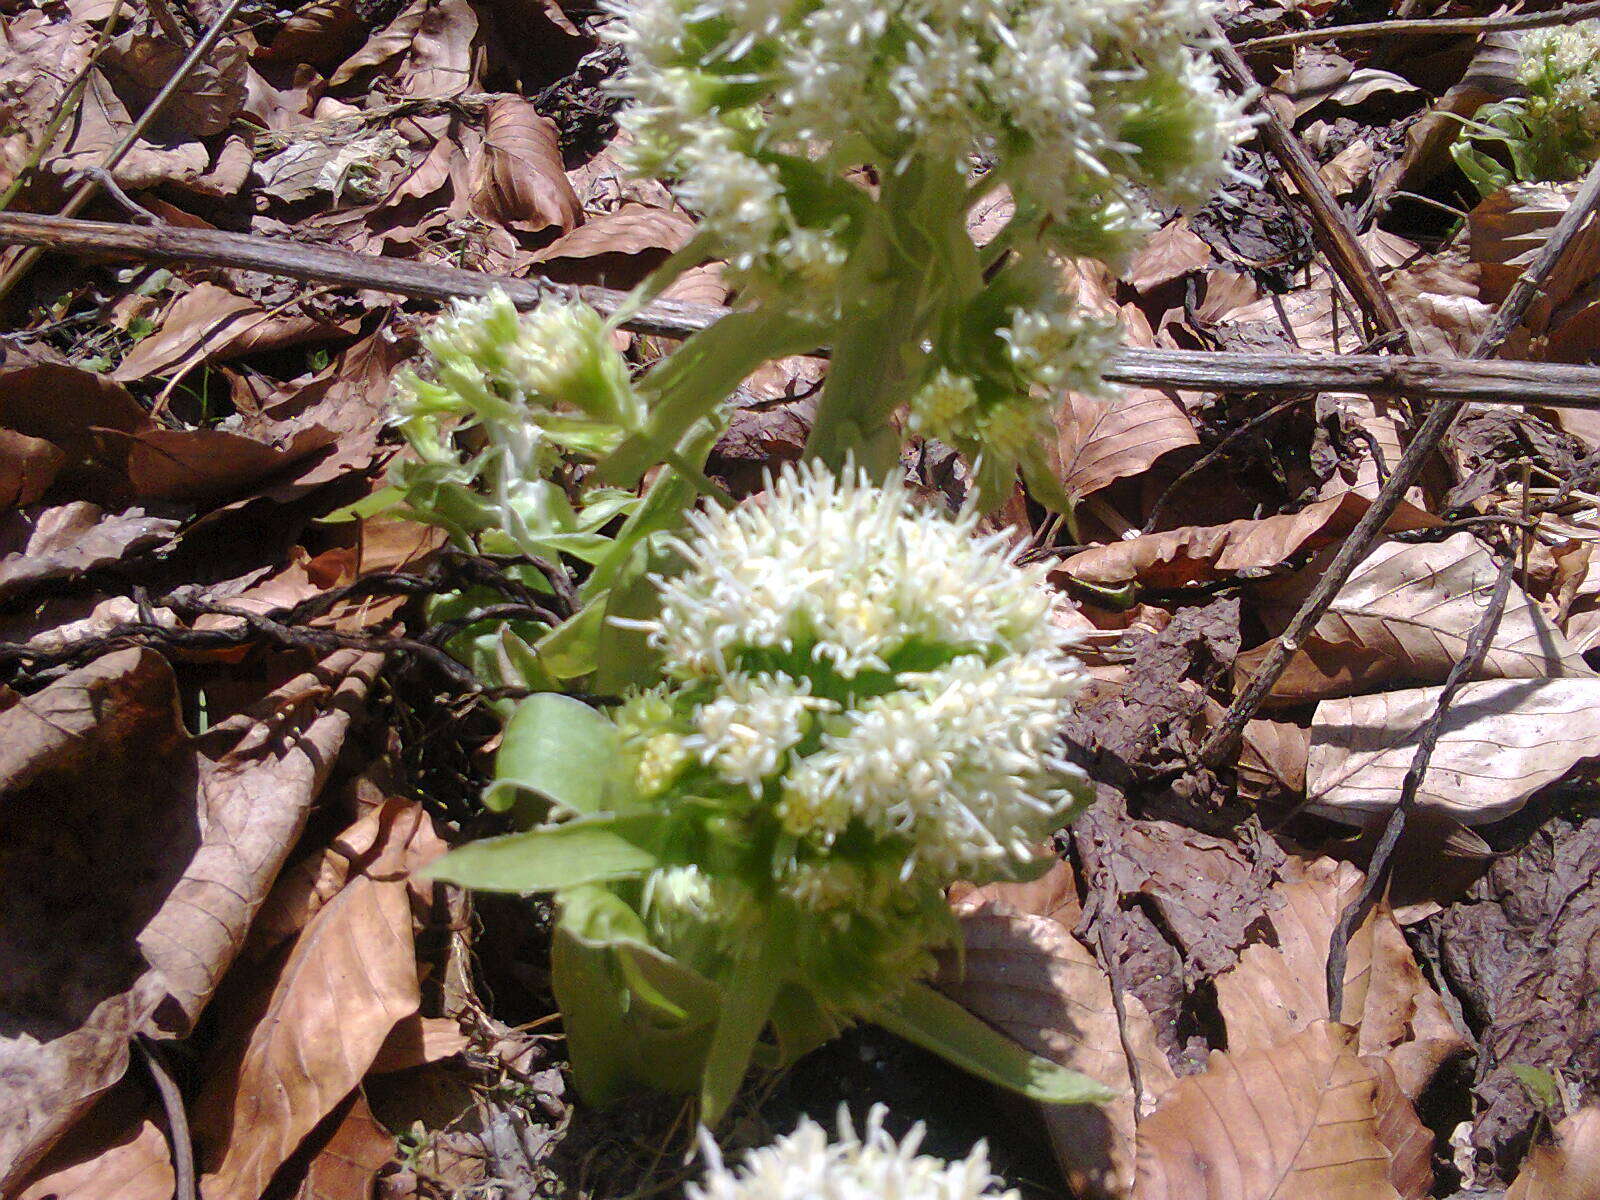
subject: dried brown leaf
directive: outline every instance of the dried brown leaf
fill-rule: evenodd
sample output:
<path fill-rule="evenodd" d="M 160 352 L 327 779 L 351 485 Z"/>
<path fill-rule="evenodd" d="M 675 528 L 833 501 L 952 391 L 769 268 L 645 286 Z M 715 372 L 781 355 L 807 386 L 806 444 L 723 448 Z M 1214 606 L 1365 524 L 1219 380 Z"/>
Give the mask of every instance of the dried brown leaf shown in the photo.
<path fill-rule="evenodd" d="M 1210 246 L 1192 232 L 1186 218 L 1179 217 L 1154 234 L 1134 259 L 1123 276 L 1124 280 L 1139 292 L 1146 292 L 1190 273 L 1203 270 L 1213 262 Z"/>
<path fill-rule="evenodd" d="M 1600 1200 L 1600 1108 L 1589 1106 L 1567 1117 L 1554 1128 L 1552 1141 L 1534 1145 L 1515 1182 L 1506 1194 L 1505 1200 Z"/>
<path fill-rule="evenodd" d="M 1515 813 L 1536 790 L 1562 777 L 1580 761 L 1600 755 L 1600 734 L 1591 715 L 1600 702 L 1600 678 L 1566 678 L 1533 680 L 1489 680 L 1462 685 L 1450 706 L 1427 774 L 1418 791 L 1418 804 L 1435 808 L 1469 826 L 1490 823 Z M 1314 812 L 1357 825 L 1394 807 L 1416 747 L 1419 727 L 1434 713 L 1441 688 L 1431 687 L 1323 701 L 1313 719 L 1307 774 L 1307 797 Z"/>
<path fill-rule="evenodd" d="M 1420 1123 L 1399 1091 L 1384 1083 L 1385 1065 L 1357 1056 L 1355 1030 L 1320 1020 L 1282 1042 L 1253 1050 L 1213 1053 L 1206 1072 L 1179 1080 L 1164 1104 L 1139 1127 L 1135 1200 L 1322 1200 L 1333 1196 L 1380 1200 L 1418 1200 L 1429 1193 L 1433 1176 L 1425 1157 L 1419 1165 L 1415 1151 Z"/>
<path fill-rule="evenodd" d="M 6 821 L 0 883 L 0 977 L 6 978 L 5 1036 L 0 1038 L 0 1106 L 10 1118 L 0 1129 L 0 1190 L 35 1161 L 96 1096 L 122 1076 L 129 1035 L 185 1036 L 242 943 L 248 926 L 301 829 L 381 658 L 344 650 L 276 690 L 257 710 L 221 722 L 200 739 L 190 739 L 182 728 L 171 669 L 149 650 L 127 650 L 105 657 L 0 712 L 0 810 Z"/>
<path fill-rule="evenodd" d="M 1125 1196 L 1132 1178 L 1133 1096 L 1109 980 L 1092 955 L 1056 920 L 970 899 L 957 905 L 965 942 L 960 976 L 951 965 L 940 986 L 977 1015 L 1006 1032 L 1026 1048 L 1098 1080 L 1121 1094 L 1108 1106 L 1046 1107 L 1042 1113 L 1063 1171 L 1078 1194 L 1097 1197 Z M 1174 1075 L 1157 1043 L 1153 1023 L 1136 997 L 1126 996 L 1127 1035 L 1139 1062 L 1146 1106 L 1158 1100 L 1172 1087 Z"/>
<path fill-rule="evenodd" d="M 1324 858 L 1305 865 L 1273 888 L 1279 904 L 1268 912 L 1271 941 L 1259 941 L 1244 950 L 1236 966 L 1215 978 L 1218 1005 L 1226 1024 L 1229 1051 L 1268 1047 L 1329 1016 L 1324 979 L 1333 930 L 1344 908 L 1359 892 L 1363 874 L 1351 865 Z M 1442 1000 L 1425 979 L 1397 923 L 1388 908 L 1378 908 L 1360 926 L 1349 941 L 1340 1019 L 1358 1029 L 1358 1053 L 1383 1057 L 1393 1066 L 1402 1091 L 1415 1100 L 1446 1058 L 1467 1048 L 1467 1040 L 1454 1029 Z"/>
<path fill-rule="evenodd" d="M 358 875 L 314 917 L 296 943 L 274 987 L 262 1020 L 256 1025 L 236 1072 L 219 1073 L 200 1104 L 198 1125 L 215 1149 L 202 1184 L 202 1195 L 213 1199 L 261 1195 L 273 1175 L 311 1130 L 358 1085 L 396 1023 L 416 1010 L 419 1000 L 409 892 L 404 879 L 378 879 Z"/>
<path fill-rule="evenodd" d="M 1191 420 L 1174 393 L 1152 388 L 1131 388 L 1119 391 L 1108 399 L 1070 393 L 1055 414 L 1059 479 L 1068 495 L 1080 499 L 1121 478 L 1140 474 L 1167 452 L 1200 444 Z"/>
<path fill-rule="evenodd" d="M 0 427 L 0 509 L 32 504 L 43 497 L 66 461 L 66 455 L 51 442 Z"/>
<path fill-rule="evenodd" d="M 1495 587 L 1499 564 L 1473 535 L 1463 532 L 1436 543 L 1382 543 L 1359 564 L 1275 686 L 1271 697 L 1292 703 L 1363 692 L 1383 683 L 1440 683 L 1462 655 Z M 1593 674 L 1543 612 L 1520 588 L 1513 587 L 1493 643 L 1474 678 L 1534 678 Z M 1291 581 L 1264 589 L 1271 606 L 1288 613 L 1326 568 L 1319 561 Z M 1237 679 L 1249 677 L 1271 645 L 1242 654 L 1234 667 Z"/>
<path fill-rule="evenodd" d="M 16 512 L 0 517 L 0 599 L 19 595 L 46 581 L 69 580 L 169 542 L 181 523 L 172 518 L 151 516 L 139 507 L 108 515 L 98 506 L 80 500 L 68 504 L 27 512 Z"/>
<path fill-rule="evenodd" d="M 375 1118 L 364 1095 L 358 1090 L 351 1098 L 331 1137 L 310 1163 L 305 1180 L 295 1200 L 354 1200 L 371 1196 L 378 1173 L 396 1157 L 397 1148 L 394 1136 Z"/>
<path fill-rule="evenodd" d="M 172 1200 L 176 1178 L 166 1136 L 146 1111 L 142 1089 L 130 1079 L 108 1094 L 58 1143 L 15 1200 Z"/>
<path fill-rule="evenodd" d="M 349 331 L 336 325 L 291 311 L 265 311 L 258 303 L 214 284 L 202 282 L 177 299 L 161 318 L 155 332 L 137 344 L 111 373 L 111 378 L 123 383 L 171 373 L 174 369 L 204 361 L 220 361 L 248 353 L 325 340 Z"/>
<path fill-rule="evenodd" d="M 1194 526 L 1141 536 L 1081 551 L 1060 565 L 1058 572 L 1082 581 L 1102 585 L 1115 585 L 1136 580 L 1151 588 L 1177 587 L 1224 578 L 1243 569 L 1276 566 L 1294 555 L 1325 545 L 1347 534 L 1367 508 L 1367 499 L 1352 493 L 1313 503 L 1296 513 L 1211 526 Z M 1402 503 L 1388 525 L 1389 530 L 1438 526 L 1438 517 Z"/>
<path fill-rule="evenodd" d="M 525 232 L 539 232 L 554 226 L 567 233 L 583 219 L 579 201 L 565 173 L 556 124 L 541 114 L 533 103 L 514 96 L 497 98 L 487 111 L 485 136 L 473 170 L 472 210 L 480 215 Z"/>

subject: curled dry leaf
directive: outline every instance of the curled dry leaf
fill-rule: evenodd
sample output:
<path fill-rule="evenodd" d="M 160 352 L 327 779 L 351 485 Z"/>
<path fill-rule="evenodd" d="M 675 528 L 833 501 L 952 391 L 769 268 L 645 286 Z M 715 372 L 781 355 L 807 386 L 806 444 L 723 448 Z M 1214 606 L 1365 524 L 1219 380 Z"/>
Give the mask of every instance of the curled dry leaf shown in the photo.
<path fill-rule="evenodd" d="M 487 113 L 485 137 L 473 169 L 472 210 L 480 215 L 525 232 L 538 232 L 554 226 L 567 233 L 583 219 L 579 201 L 565 172 L 555 123 L 540 114 L 534 104 L 516 96 L 496 98 Z"/>
<path fill-rule="evenodd" d="M 186 1035 L 245 938 L 247 927 L 297 837 L 381 661 L 380 656 L 342 651 L 275 691 L 256 711 L 228 719 L 194 740 L 183 729 L 171 670 L 154 651 L 129 649 L 105 657 L 0 712 L 0 846 L 0 978 L 6 979 L 0 1061 L 0 1194 L 127 1068 L 127 1040 L 135 1031 L 169 1037 Z"/>
<path fill-rule="evenodd" d="M 69 580 L 169 542 L 181 524 L 175 519 L 150 515 L 140 507 L 107 516 L 99 506 L 81 500 L 27 513 L 12 513 L 0 519 L 0 599 L 21 595 L 45 581 Z"/>
<path fill-rule="evenodd" d="M 129 1078 L 98 1102 L 86 1117 L 56 1145 L 15 1200 L 173 1200 L 175 1177 L 167 1137 L 147 1109 L 146 1084 Z"/>
<path fill-rule="evenodd" d="M 1167 452 L 1200 444 L 1192 422 L 1173 393 L 1154 388 L 1122 388 L 1108 400 L 1070 392 L 1054 416 L 1057 437 L 1058 475 L 1067 494 L 1078 500 L 1121 478 L 1140 474 Z"/>
<path fill-rule="evenodd" d="M 1505 1200 L 1593 1200 L 1600 1195 L 1600 1107 L 1589 1106 L 1560 1121 L 1555 1128 L 1551 1140 L 1534 1146 L 1515 1182 L 1506 1194 Z"/>
<path fill-rule="evenodd" d="M 1295 513 L 1212 526 L 1194 526 L 1136 537 L 1084 550 L 1065 560 L 1056 573 L 1089 583 L 1112 586 L 1136 580 L 1150 588 L 1169 588 L 1222 579 L 1245 569 L 1277 566 L 1296 554 L 1325 546 L 1349 533 L 1366 509 L 1369 501 L 1353 493 L 1318 501 Z M 1386 527 L 1392 530 L 1437 527 L 1439 518 L 1402 502 Z"/>
<path fill-rule="evenodd" d="M 1244 948 L 1237 965 L 1215 978 L 1217 1001 L 1226 1026 L 1230 1052 L 1270 1046 L 1329 1015 L 1324 981 L 1331 937 L 1344 907 L 1358 894 L 1363 876 L 1355 867 L 1323 857 L 1289 874 L 1273 888 L 1279 904 L 1266 915 L 1271 937 Z M 1357 1052 L 1381 1056 L 1389 1063 L 1404 1094 L 1417 1098 L 1444 1060 L 1466 1048 L 1468 1042 L 1454 1027 L 1442 1000 L 1424 978 L 1398 924 L 1387 907 L 1378 907 L 1349 940 L 1341 1018 L 1358 1029 Z"/>
<path fill-rule="evenodd" d="M 1107 1106 L 1047 1106 L 1042 1113 L 1062 1170 L 1077 1193 L 1093 1197 L 1125 1197 L 1132 1178 L 1133 1092 L 1108 978 L 1089 951 L 1057 920 L 977 900 L 975 895 L 955 906 L 965 939 L 960 972 L 950 963 L 938 982 L 949 995 L 1032 1051 L 1095 1079 L 1118 1092 L 1120 1098 Z M 1124 996 L 1127 1036 L 1138 1059 L 1146 1107 L 1154 1103 L 1172 1087 L 1174 1075 L 1156 1041 L 1154 1026 L 1138 998 Z"/>
<path fill-rule="evenodd" d="M 1206 1072 L 1179 1080 L 1163 1105 L 1140 1126 L 1134 1200 L 1326 1200 L 1330 1197 L 1359 1197 L 1363 1200 L 1421 1200 L 1433 1184 L 1427 1134 L 1381 1061 L 1358 1056 L 1354 1029 L 1318 1020 L 1299 1033 L 1265 1048 L 1212 1054 Z"/>
<path fill-rule="evenodd" d="M 32 504 L 43 497 L 67 460 L 64 453 L 51 442 L 0 427 L 0 509 Z"/>
<path fill-rule="evenodd" d="M 1482 544 L 1468 532 L 1434 543 L 1388 543 L 1378 546 L 1356 569 L 1274 687 L 1271 698 L 1288 704 L 1353 694 L 1390 682 L 1441 683 L 1462 654 L 1494 591 L 1499 566 Z M 1531 678 L 1592 675 L 1591 671 L 1523 590 L 1513 587 L 1494 640 L 1475 678 Z M 1321 575 L 1326 563 L 1317 562 L 1290 581 L 1261 588 L 1269 604 L 1287 615 Z M 1271 643 L 1241 655 L 1235 665 L 1236 680 L 1248 678 L 1271 647 Z"/>
<path fill-rule="evenodd" d="M 155 332 L 137 344 L 110 375 L 114 380 L 128 382 L 166 374 L 201 361 L 218 361 L 243 354 L 333 338 L 350 331 L 317 318 L 301 315 L 291 308 L 280 312 L 263 310 L 257 302 L 210 283 L 200 283 L 175 301 L 163 315 Z"/>
<path fill-rule="evenodd" d="M 1569 208 L 1579 185 L 1550 183 L 1515 184 L 1485 199 L 1468 215 L 1468 243 L 1472 259 L 1480 268 L 1480 298 L 1496 303 L 1503 299 L 1522 273 L 1542 251 L 1554 229 Z M 1600 274 L 1600 227 L 1591 221 L 1567 248 L 1551 277 L 1543 284 L 1523 323 L 1535 334 L 1548 330 L 1551 314 L 1577 290 Z"/>
<path fill-rule="evenodd" d="M 404 879 L 356 877 L 317 913 L 295 944 L 236 1068 L 215 1072 L 198 1106 L 197 1130 L 215 1150 L 201 1188 L 207 1200 L 262 1195 L 275 1172 L 322 1119 L 345 1099 L 366 1074 L 395 1024 L 415 1011 L 420 1000 L 408 888 Z"/>
<path fill-rule="evenodd" d="M 363 1094 L 358 1090 L 349 1100 L 341 1114 L 335 1114 L 336 1125 L 331 1135 L 312 1160 L 297 1200 L 349 1200 L 371 1196 L 378 1173 L 396 1157 L 396 1139 L 374 1116 Z"/>
<path fill-rule="evenodd" d="M 1592 715 L 1600 703 L 1600 678 L 1489 680 L 1462 685 L 1450 706 L 1428 772 L 1418 791 L 1418 803 L 1436 808 L 1467 825 L 1486 824 L 1511 815 L 1538 789 L 1561 778 L 1580 761 L 1600 755 L 1600 734 Z M 1413 757 L 1420 727 L 1432 716 L 1442 688 L 1432 687 L 1323 701 L 1313 719 L 1307 771 L 1307 798 L 1314 812 L 1350 824 L 1364 824 L 1375 813 L 1386 813 L 1397 803 L 1403 779 Z"/>

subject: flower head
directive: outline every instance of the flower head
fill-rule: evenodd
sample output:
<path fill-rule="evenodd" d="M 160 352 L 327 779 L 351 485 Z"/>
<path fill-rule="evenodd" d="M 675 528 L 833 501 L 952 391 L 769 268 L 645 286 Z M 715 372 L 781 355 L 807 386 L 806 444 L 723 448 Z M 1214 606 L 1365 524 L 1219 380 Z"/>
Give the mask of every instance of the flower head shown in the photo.
<path fill-rule="evenodd" d="M 991 660 L 1001 655 L 1060 650 L 1063 642 L 1046 618 L 1051 602 L 1042 566 L 1021 567 L 1002 534 L 975 536 L 976 513 L 953 517 L 919 508 L 902 483 L 878 488 L 853 470 L 839 478 L 818 465 L 784 469 L 760 503 L 695 514 L 692 537 L 677 544 L 688 569 L 661 582 L 662 613 L 652 635 L 670 674 L 683 680 L 714 677 L 779 661 L 799 675 L 842 679 L 943 665 L 965 654 Z"/>
<path fill-rule="evenodd" d="M 614 34 L 632 60 L 621 89 L 634 103 L 622 119 L 635 135 L 640 168 L 675 175 L 736 267 L 757 275 L 783 273 L 787 238 L 802 233 L 849 241 L 847 208 L 832 203 L 807 165 L 833 172 L 862 161 L 887 171 L 918 157 L 963 169 L 973 155 L 995 164 L 1022 203 L 1050 213 L 1060 248 L 1072 254 L 1127 246 L 1146 228 L 1140 188 L 1176 204 L 1202 199 L 1225 175 L 1224 157 L 1244 129 L 1239 102 L 1225 96 L 1197 46 L 1206 39 L 1207 5 L 1190 0 L 796 0 L 616 0 L 622 23 Z"/>
<path fill-rule="evenodd" d="M 924 1126 L 916 1124 L 903 1141 L 897 1141 L 883 1127 L 888 1110 L 877 1104 L 869 1112 L 864 1130 L 857 1133 L 846 1109 L 841 1106 L 837 1138 L 831 1142 L 822 1126 L 804 1117 L 794 1131 L 768 1146 L 749 1151 L 737 1171 L 725 1166 L 719 1150 L 707 1134 L 701 1140 L 710 1166 L 703 1180 L 685 1188 L 690 1200 L 881 1200 L 1018 1200 L 1018 1192 L 996 1190 L 999 1182 L 990 1171 L 986 1147 L 981 1141 L 966 1158 L 950 1162 L 918 1153 Z"/>
<path fill-rule="evenodd" d="M 950 932 L 941 889 L 957 877 L 992 877 L 1032 860 L 1039 844 L 1071 811 L 1082 792 L 1081 773 L 1060 759 L 1060 728 L 1085 678 L 1049 618 L 1042 568 L 1022 566 L 1001 536 L 976 536 L 972 512 L 953 517 L 919 507 L 901 482 L 879 488 L 852 471 L 840 478 L 818 465 L 785 468 L 759 503 L 702 513 L 677 549 L 687 569 L 659 582 L 662 612 L 650 626 L 672 684 L 629 700 L 617 717 L 636 762 L 637 792 L 682 813 L 708 813 L 699 866 L 731 912 L 781 900 L 800 914 L 794 954 L 826 1004 L 847 1006 L 894 991 L 931 970 L 931 952 Z M 736 945 L 744 936 L 727 928 L 713 941 Z"/>
<path fill-rule="evenodd" d="M 421 461 L 401 464 L 396 477 L 416 515 L 492 539 L 490 549 L 535 555 L 547 552 L 539 539 L 587 528 L 551 475 L 568 455 L 593 457 L 608 451 L 642 423 L 645 411 L 602 317 L 584 304 L 553 300 L 521 314 L 502 291 L 479 300 L 457 302 L 422 335 L 422 364 L 397 376 L 392 398 L 396 423 Z M 473 446 L 470 458 L 459 447 Z"/>

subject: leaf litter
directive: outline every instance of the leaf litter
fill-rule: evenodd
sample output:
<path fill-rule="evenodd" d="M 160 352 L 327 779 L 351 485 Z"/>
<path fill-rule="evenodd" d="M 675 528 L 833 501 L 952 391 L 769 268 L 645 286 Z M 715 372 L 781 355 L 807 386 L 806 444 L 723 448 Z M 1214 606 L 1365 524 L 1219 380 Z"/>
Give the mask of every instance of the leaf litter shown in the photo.
<path fill-rule="evenodd" d="M 1375 496 L 1421 417 L 1404 398 L 1137 389 L 1061 397 L 1053 454 L 1077 524 L 1046 522 L 1019 492 L 1004 512 L 1051 572 L 1095 683 L 1069 733 L 1101 786 L 1045 877 L 952 894 L 967 944 L 939 976 L 950 995 L 1021 1042 L 1118 1090 L 1114 1105 L 1023 1115 L 883 1033 L 860 1029 L 742 1102 L 735 1140 L 756 1144 L 808 1114 L 890 1098 L 900 1127 L 928 1120 L 930 1149 L 959 1155 L 986 1134 L 1002 1174 L 1026 1194 L 1116 1197 L 1446 1196 L 1506 1188 L 1521 1200 L 1595 1195 L 1600 1123 L 1595 802 L 1600 423 L 1589 409 L 1471 409 L 1280 676 L 1228 762 L 1203 762 L 1200 748 Z M 524 602 L 500 563 L 454 559 L 439 535 L 384 515 L 385 394 L 431 308 L 372 290 L 216 267 L 169 270 L 55 259 L 11 284 L 0 362 L 0 1063 L 0 1190 L 27 1197 L 166 1196 L 191 1169 L 202 1197 L 434 1197 L 490 1187 L 610 1197 L 683 1180 L 687 1132 L 670 1104 L 590 1114 L 569 1094 L 548 972 L 548 914 L 539 901 L 477 900 L 412 878 L 444 845 L 496 828 L 479 803 L 497 724 L 430 631 L 428 596 L 466 578 L 501 602 Z M 251 10 L 114 170 L 115 194 L 84 215 L 231 230 L 519 276 L 628 288 L 691 239 L 696 222 L 662 182 L 627 178 L 605 78 L 618 65 L 588 10 L 455 0 L 319 3 Z M 1418 37 L 1415 55 L 1359 38 L 1252 51 L 1248 39 L 1349 20 L 1355 9 L 1304 0 L 1233 0 L 1223 22 L 1356 225 L 1357 242 L 1422 354 L 1466 354 L 1572 202 L 1573 185 L 1519 185 L 1480 200 L 1449 165 L 1458 120 L 1507 92 L 1507 39 Z M 1346 281 L 1317 249 L 1305 196 L 1273 156 L 1251 146 L 1240 162 L 1263 181 L 1171 218 L 1123 273 L 1072 263 L 1066 282 L 1144 347 L 1338 355 L 1373 349 Z M 213 9 L 129 0 L 25 6 L 0 13 L 0 185 L 17 211 L 52 212 L 133 125 Z M 1493 643 L 1446 713 L 1390 890 L 1349 936 L 1340 1013 L 1330 1013 L 1323 978 L 1341 912 L 1366 879 L 1381 824 L 1509 554 L 1519 563 Z M 745 380 L 711 469 L 741 495 L 802 447 L 825 362 L 797 356 Z M 1591 223 L 1509 337 L 1508 357 L 1591 363 L 1600 321 L 1600 236 Z M 960 503 L 962 467 L 932 445 L 912 465 L 930 499 Z M 187 1135 L 155 1096 L 144 1044 L 174 1059 Z M 680 277 L 670 297 L 707 305 L 729 298 L 718 264 Z M 1005 217 L 1005 198 L 971 218 L 980 241 Z M 637 362 L 661 353 L 659 338 L 631 338 Z"/>

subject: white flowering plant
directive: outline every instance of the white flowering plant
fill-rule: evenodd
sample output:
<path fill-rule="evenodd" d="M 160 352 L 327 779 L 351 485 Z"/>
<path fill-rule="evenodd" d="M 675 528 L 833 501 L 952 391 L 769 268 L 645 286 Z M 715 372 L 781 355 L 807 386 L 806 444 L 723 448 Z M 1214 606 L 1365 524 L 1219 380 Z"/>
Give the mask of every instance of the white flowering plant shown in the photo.
<path fill-rule="evenodd" d="M 554 629 L 468 620 L 473 597 L 446 597 L 437 611 L 467 624 L 452 646 L 484 678 L 537 692 L 510 711 L 486 804 L 510 812 L 523 831 L 458 848 L 434 873 L 477 888 L 554 893 L 560 911 L 551 962 L 578 1087 L 597 1103 L 640 1085 L 697 1092 L 707 1122 L 725 1111 L 752 1061 L 789 1062 L 855 1019 L 872 1019 L 995 1081 L 1056 1103 L 1106 1099 L 1100 1086 L 1024 1051 L 925 984 L 938 950 L 958 946 L 943 890 L 952 882 L 1024 876 L 1087 792 L 1082 775 L 1062 759 L 1058 733 L 1084 678 L 1051 620 L 1042 567 L 1023 567 L 1000 535 L 977 536 L 976 519 L 1023 479 L 1042 503 L 1069 507 L 1047 461 L 1051 410 L 1063 389 L 1094 390 L 1116 341 L 1115 326 L 1083 312 L 1061 285 L 1064 258 L 1123 259 L 1153 226 L 1149 206 L 1198 202 L 1227 174 L 1226 153 L 1245 131 L 1240 100 L 1224 97 L 1203 55 L 1209 6 L 1185 0 L 630 0 L 614 9 L 633 167 L 668 178 L 701 230 L 606 319 L 576 304 L 549 302 L 521 316 L 503 295 L 458 307 L 424 338 L 425 363 L 397 383 L 397 424 L 412 447 L 391 496 L 471 551 L 520 557 L 535 589 L 575 562 L 576 613 Z M 802 467 L 785 471 L 760 501 L 737 508 L 703 473 L 729 393 L 762 362 L 825 347 L 831 356 Z M 637 375 L 613 346 L 613 333 L 687 266 L 722 257 L 738 292 L 733 310 Z M 954 518 L 918 507 L 896 470 L 905 434 L 941 438 L 977 465 L 973 507 Z M 970 213 L 1005 194 L 1007 224 L 981 248 L 968 232 Z M 609 714 L 558 693 L 578 682 L 626 698 Z"/>
<path fill-rule="evenodd" d="M 937 951 L 958 941 L 943 891 L 953 880 L 1019 877 L 1043 866 L 1039 847 L 1076 811 L 1087 791 L 1083 774 L 1061 757 L 1060 727 L 1085 679 L 1050 615 L 1041 566 L 1022 566 L 999 535 L 974 536 L 975 513 L 952 517 L 918 508 L 905 487 L 815 465 L 785 470 L 758 504 L 696 512 L 689 536 L 675 543 L 678 573 L 655 577 L 661 608 L 646 630 L 664 663 L 664 681 L 632 695 L 610 717 L 556 694 L 532 698 L 509 722 L 497 767 L 496 802 L 532 790 L 555 807 L 551 823 L 459 848 L 436 867 L 437 876 L 479 888 L 555 892 L 561 912 L 552 965 L 578 1086 L 599 1103 L 639 1085 L 698 1092 L 708 1122 L 725 1110 L 753 1058 L 787 1063 L 860 1017 L 877 1021 L 996 1081 L 1060 1103 L 1104 1097 L 1098 1085 L 1028 1054 L 925 985 Z"/>
<path fill-rule="evenodd" d="M 1488 196 L 1515 182 L 1565 182 L 1582 177 L 1600 156 L 1600 18 L 1528 32 L 1520 38 L 1517 78 L 1522 94 L 1480 108 L 1451 149 L 1459 166 L 1482 195 Z"/>
<path fill-rule="evenodd" d="M 980 1141 L 965 1158 L 949 1161 L 918 1152 L 925 1132 L 920 1122 L 899 1142 L 884 1127 L 888 1110 L 879 1103 L 869 1111 L 864 1129 L 858 1133 L 844 1105 L 839 1110 L 837 1136 L 831 1140 L 822 1125 L 804 1117 L 793 1131 L 768 1145 L 749 1151 L 738 1169 L 727 1167 L 717 1145 L 708 1135 L 701 1138 L 708 1169 L 701 1181 L 686 1185 L 687 1200 L 1021 1200 L 1017 1190 L 998 1190 L 999 1183 L 990 1170 L 986 1145 Z"/>

